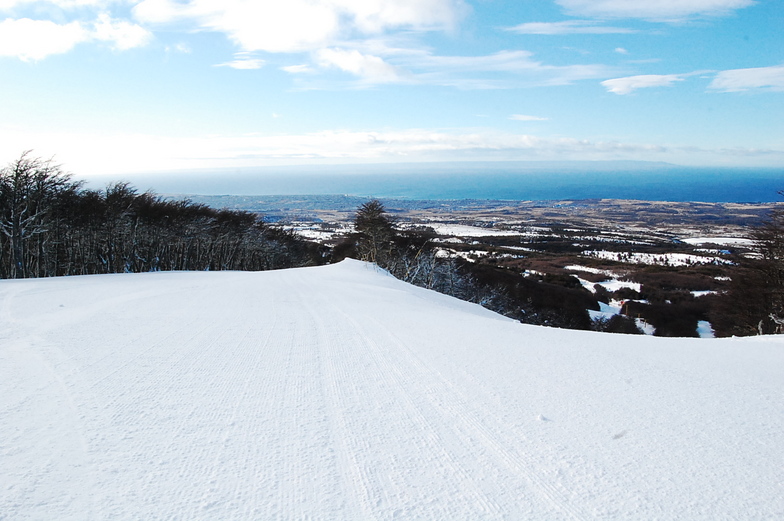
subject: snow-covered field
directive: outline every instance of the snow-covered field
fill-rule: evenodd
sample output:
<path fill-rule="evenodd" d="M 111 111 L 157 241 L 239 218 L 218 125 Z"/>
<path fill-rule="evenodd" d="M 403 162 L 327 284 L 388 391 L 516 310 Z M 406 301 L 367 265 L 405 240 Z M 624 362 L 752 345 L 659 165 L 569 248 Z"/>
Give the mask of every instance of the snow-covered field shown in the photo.
<path fill-rule="evenodd" d="M 433 228 L 437 234 L 446 236 L 469 237 L 511 236 L 519 236 L 524 234 L 516 231 L 465 225 L 438 223 L 429 223 L 426 225 Z"/>
<path fill-rule="evenodd" d="M 9 520 L 301 520 L 431 519 L 435 520 L 530 519 L 782 519 L 784 511 L 784 337 L 715 340 L 654 338 L 572 331 L 522 325 L 473 305 L 404 284 L 356 260 L 325 267 L 256 273 L 219 272 L 133 274 L 0 282 L 0 519 Z"/>
<path fill-rule="evenodd" d="M 609 251 L 597 250 L 585 251 L 581 254 L 587 256 L 594 258 L 634 264 L 662 265 L 673 266 L 687 266 L 705 264 L 731 264 L 731 261 L 718 257 L 709 257 L 677 253 L 668 253 L 658 254 L 634 252 L 626 252 L 622 253 Z"/>
<path fill-rule="evenodd" d="M 728 237 L 697 237 L 695 238 L 688 238 L 682 239 L 682 242 L 693 245 L 711 244 L 729 246 L 737 245 L 748 246 L 752 245 L 754 241 L 748 238 Z"/>

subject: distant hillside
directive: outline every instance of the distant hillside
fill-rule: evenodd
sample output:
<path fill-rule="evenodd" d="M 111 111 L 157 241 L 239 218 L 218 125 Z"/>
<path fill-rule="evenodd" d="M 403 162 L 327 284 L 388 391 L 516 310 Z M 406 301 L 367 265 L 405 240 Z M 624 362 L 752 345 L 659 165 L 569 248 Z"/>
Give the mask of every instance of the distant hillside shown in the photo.
<path fill-rule="evenodd" d="M 164 272 L 0 281 L 0 519 L 186 519 L 190 520 L 331 519 L 774 519 L 784 512 L 781 478 L 784 426 L 784 336 L 743 339 L 666 339 L 562 330 L 518 324 L 474 305 L 403 283 L 369 265 L 350 260 L 330 266 L 261 272 Z"/>

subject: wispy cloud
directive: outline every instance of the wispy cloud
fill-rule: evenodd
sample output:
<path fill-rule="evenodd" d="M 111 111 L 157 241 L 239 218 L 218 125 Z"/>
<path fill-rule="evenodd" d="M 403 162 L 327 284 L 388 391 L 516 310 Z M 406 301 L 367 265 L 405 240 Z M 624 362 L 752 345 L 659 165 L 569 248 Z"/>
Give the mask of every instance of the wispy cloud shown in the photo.
<path fill-rule="evenodd" d="M 610 92 L 621 95 L 629 94 L 638 89 L 656 87 L 668 87 L 679 81 L 683 81 L 685 75 L 673 74 L 668 75 L 640 75 L 613 79 L 602 81 L 601 84 Z"/>
<path fill-rule="evenodd" d="M 526 51 L 502 51 L 488 55 L 470 56 L 451 56 L 435 55 L 428 52 L 421 52 L 406 56 L 397 57 L 400 64 L 414 72 L 415 81 L 428 84 L 448 85 L 464 88 L 509 88 L 530 86 L 565 85 L 581 80 L 598 78 L 607 75 L 611 68 L 601 65 L 577 65 L 555 66 L 546 64 L 534 59 L 533 53 Z M 505 75 L 492 80 L 481 77 L 486 73 L 501 73 Z"/>
<path fill-rule="evenodd" d="M 239 70 L 254 70 L 259 69 L 263 67 L 266 61 L 259 59 L 238 59 L 232 61 L 219 64 L 215 65 L 217 67 L 226 67 L 233 68 Z"/>
<path fill-rule="evenodd" d="M 519 88 L 524 87 L 566 85 L 582 80 L 606 77 L 614 72 L 613 68 L 598 64 L 553 66 L 535 60 L 533 53 L 526 51 L 502 51 L 492 54 L 472 56 L 449 56 L 434 54 L 428 50 L 414 47 L 387 47 L 375 41 L 372 45 L 359 46 L 374 50 L 376 54 L 346 47 L 323 49 L 313 53 L 313 68 L 302 65 L 285 67 L 281 69 L 293 74 L 329 69 L 336 69 L 350 74 L 352 78 L 344 83 L 317 77 L 312 74 L 302 80 L 301 88 L 314 89 L 336 89 L 365 86 L 369 84 L 392 83 L 404 83 L 410 85 L 430 85 L 449 86 L 467 90 Z"/>
<path fill-rule="evenodd" d="M 577 16 L 603 18 L 634 18 L 655 21 L 678 21 L 698 16 L 721 16 L 754 4 L 755 0 L 556 0 L 568 13 Z"/>
<path fill-rule="evenodd" d="M 778 91 L 784 91 L 784 65 L 765 67 L 728 70 L 719 72 L 710 84 L 709 88 L 726 92 L 736 92 L 760 89 L 764 89 Z"/>
<path fill-rule="evenodd" d="M 626 28 L 600 25 L 597 22 L 589 20 L 569 20 L 571 21 L 553 22 L 530 22 L 507 28 L 506 30 L 521 34 L 550 35 L 579 34 L 627 34 L 637 32 L 634 30 Z"/>
<path fill-rule="evenodd" d="M 157 135 L 40 134 L 35 135 L 36 152 L 45 155 L 57 154 L 57 160 L 79 175 L 93 175 L 213 167 L 246 167 L 276 164 L 328 163 L 469 160 L 600 160 L 623 159 L 668 161 L 685 164 L 779 164 L 784 158 L 784 149 L 723 148 L 717 149 L 649 143 L 632 143 L 569 138 L 555 138 L 526 134 L 508 133 L 481 129 L 408 129 L 393 131 L 369 131 L 335 130 L 298 134 L 274 135 L 214 135 L 198 137 L 176 137 Z M 0 129 L 0 139 L 4 144 L 4 150 L 24 150 L 32 140 L 30 136 L 18 131 L 7 132 Z"/>
<path fill-rule="evenodd" d="M 507 119 L 518 121 L 548 121 L 550 118 L 529 115 L 513 114 Z"/>
<path fill-rule="evenodd" d="M 215 65 L 217 67 L 228 67 L 240 70 L 253 70 L 262 68 L 265 64 L 264 60 L 257 58 L 255 58 L 248 53 L 237 53 L 234 60 L 227 62 Z"/>
<path fill-rule="evenodd" d="M 334 48 L 320 49 L 316 54 L 317 61 L 320 66 L 326 68 L 336 68 L 360 78 L 363 82 L 374 83 L 391 83 L 405 81 L 406 72 L 386 62 L 381 57 L 363 54 L 356 50 Z"/>
<path fill-rule="evenodd" d="M 784 91 L 784 65 L 766 67 L 737 69 L 722 71 L 697 71 L 680 74 L 654 75 L 641 75 L 618 78 L 602 81 L 601 84 L 610 92 L 621 95 L 629 94 L 638 89 L 656 87 L 668 87 L 691 76 L 702 75 L 715 75 L 708 87 L 709 89 L 727 92 L 738 92 L 754 90 Z"/>
<path fill-rule="evenodd" d="M 315 72 L 315 69 L 311 66 L 307 64 L 297 64 L 299 65 L 284 66 L 279 68 L 282 70 L 291 74 L 310 74 Z"/>

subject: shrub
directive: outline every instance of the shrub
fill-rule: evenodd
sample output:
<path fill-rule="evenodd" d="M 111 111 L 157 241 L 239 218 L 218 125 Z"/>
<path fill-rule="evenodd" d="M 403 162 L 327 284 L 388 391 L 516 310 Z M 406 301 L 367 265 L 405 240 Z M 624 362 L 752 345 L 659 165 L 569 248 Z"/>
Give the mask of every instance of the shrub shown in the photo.
<path fill-rule="evenodd" d="M 600 317 L 594 320 L 592 329 L 603 332 L 627 334 L 645 334 L 637 325 L 636 321 L 632 318 L 621 315 L 614 315 L 608 319 L 604 317 Z"/>

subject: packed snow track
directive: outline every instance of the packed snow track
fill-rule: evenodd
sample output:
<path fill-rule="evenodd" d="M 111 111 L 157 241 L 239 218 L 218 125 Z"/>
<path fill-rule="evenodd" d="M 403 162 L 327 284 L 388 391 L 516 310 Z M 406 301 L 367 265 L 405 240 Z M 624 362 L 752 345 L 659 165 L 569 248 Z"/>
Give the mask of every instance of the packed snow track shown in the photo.
<path fill-rule="evenodd" d="M 780 337 L 717 340 L 652 338 L 560 330 L 522 325 L 467 303 L 404 284 L 366 264 L 350 260 L 333 266 L 255 273 L 222 272 L 129 274 L 0 282 L 0 520 L 381 520 L 784 519 L 784 340 Z"/>

